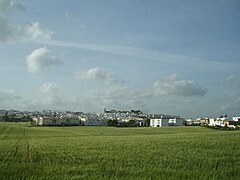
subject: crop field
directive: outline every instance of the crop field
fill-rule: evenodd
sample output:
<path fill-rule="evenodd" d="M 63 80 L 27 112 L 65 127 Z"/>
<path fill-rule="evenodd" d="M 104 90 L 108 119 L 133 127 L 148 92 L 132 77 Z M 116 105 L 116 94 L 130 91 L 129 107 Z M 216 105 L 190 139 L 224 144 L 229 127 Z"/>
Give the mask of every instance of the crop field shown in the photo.
<path fill-rule="evenodd" d="M 2 122 L 0 125 L 0 179 L 6 180 L 9 179 L 71 179 L 240 179 L 240 131 L 222 131 L 200 127 L 131 128 L 97 127 L 29 127 L 27 123 L 6 123 Z"/>

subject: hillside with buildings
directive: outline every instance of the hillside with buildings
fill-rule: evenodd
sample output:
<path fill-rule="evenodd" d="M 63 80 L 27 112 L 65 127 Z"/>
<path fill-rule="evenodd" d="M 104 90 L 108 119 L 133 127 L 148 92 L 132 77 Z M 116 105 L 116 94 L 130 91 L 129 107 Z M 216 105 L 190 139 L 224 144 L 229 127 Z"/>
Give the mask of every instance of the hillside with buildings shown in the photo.
<path fill-rule="evenodd" d="M 202 125 L 214 127 L 228 127 L 232 129 L 239 128 L 240 124 L 240 117 L 233 117 L 231 118 L 226 115 L 218 118 L 208 118 L 186 119 L 180 116 L 172 115 L 160 114 L 147 114 L 139 110 L 114 110 L 116 109 L 108 110 L 104 109 L 103 113 L 90 113 L 78 112 L 66 111 L 62 112 L 58 111 L 47 110 L 30 112 L 31 111 L 4 110 L 0 110 L 0 121 L 15 122 L 20 122 L 31 121 L 32 125 L 39 126 L 107 126 L 130 127 L 153 127 L 176 126 L 193 126 Z"/>

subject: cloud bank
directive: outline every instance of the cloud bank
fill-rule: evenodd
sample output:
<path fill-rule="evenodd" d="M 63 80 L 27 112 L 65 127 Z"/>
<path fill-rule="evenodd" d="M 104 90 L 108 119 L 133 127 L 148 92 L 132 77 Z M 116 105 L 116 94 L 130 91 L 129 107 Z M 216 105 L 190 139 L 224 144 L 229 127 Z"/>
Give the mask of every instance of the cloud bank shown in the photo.
<path fill-rule="evenodd" d="M 21 99 L 21 96 L 18 95 L 15 90 L 0 90 L 0 102 L 2 102 L 12 100 L 17 100 Z"/>
<path fill-rule="evenodd" d="M 57 84 L 55 83 L 47 83 L 43 84 L 40 88 L 40 89 L 42 93 L 51 94 L 57 93 L 59 89 Z"/>
<path fill-rule="evenodd" d="M 10 11 L 15 10 L 23 10 L 25 9 L 21 4 L 12 2 L 13 1 L 7 0 L 0 0 L 0 17 L 4 16 L 10 12 Z"/>
<path fill-rule="evenodd" d="M 180 80 L 178 79 L 176 74 L 172 74 L 172 75 L 166 78 L 165 80 L 161 81 L 155 81 L 154 84 L 154 94 L 157 96 L 171 95 L 182 96 L 202 96 L 206 94 L 207 90 L 203 88 L 197 83 L 193 81 L 187 80 Z"/>
<path fill-rule="evenodd" d="M 137 108 L 141 109 L 145 109 L 145 104 L 143 100 L 148 97 L 151 97 L 151 94 L 148 93 L 128 86 L 118 86 L 116 87 L 107 88 L 107 89 L 103 91 L 94 91 L 90 92 L 87 96 L 94 102 L 99 109 L 103 109 L 105 107 L 120 109 L 133 109 Z"/>
<path fill-rule="evenodd" d="M 39 22 L 31 22 L 33 23 L 29 23 L 24 29 L 25 35 L 26 38 L 33 39 L 51 39 L 51 34 L 52 36 L 53 32 L 40 26 Z"/>
<path fill-rule="evenodd" d="M 87 71 L 84 71 L 76 72 L 76 78 L 79 80 L 87 79 L 92 80 L 96 80 L 101 81 L 107 84 L 111 84 L 114 83 L 119 82 L 121 81 L 117 78 L 118 77 L 105 71 L 99 68 L 95 67 L 96 68 L 92 68 Z"/>
<path fill-rule="evenodd" d="M 7 18 L 8 14 L 15 10 L 17 11 L 21 11 L 25 10 L 24 6 L 18 3 L 14 3 L 13 1 L 7 0 L 0 0 L 0 42 L 17 41 L 35 40 L 38 39 L 50 39 L 53 32 L 47 29 L 40 26 L 39 22 L 32 22 L 26 25 L 24 25 L 10 24 L 7 20 Z"/>
<path fill-rule="evenodd" d="M 44 69 L 49 68 L 47 67 L 58 65 L 62 63 L 57 57 L 52 55 L 50 51 L 45 47 L 41 48 L 40 48 L 33 51 L 26 57 L 27 67 L 29 72 L 32 73 L 36 73 L 42 71 Z"/>
<path fill-rule="evenodd" d="M 50 95 L 42 99 L 42 105 L 52 107 L 50 108 L 57 107 L 58 107 L 64 104 L 62 103 L 64 102 L 62 98 L 56 95 Z"/>

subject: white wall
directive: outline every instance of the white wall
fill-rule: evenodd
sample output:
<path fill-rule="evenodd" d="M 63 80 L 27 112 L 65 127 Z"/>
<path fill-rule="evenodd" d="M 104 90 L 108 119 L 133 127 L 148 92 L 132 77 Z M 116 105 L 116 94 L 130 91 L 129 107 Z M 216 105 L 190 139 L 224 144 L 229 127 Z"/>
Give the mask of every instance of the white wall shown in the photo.
<path fill-rule="evenodd" d="M 209 121 L 209 126 L 215 126 L 216 124 L 216 119 L 214 118 L 210 118 Z"/>
<path fill-rule="evenodd" d="M 174 126 L 182 126 L 183 124 L 184 119 L 180 118 L 171 119 L 165 118 L 152 118 L 154 119 L 150 119 L 150 127 L 160 127 L 169 126 L 169 123 L 173 123 Z"/>
<path fill-rule="evenodd" d="M 233 121 L 238 121 L 240 118 L 240 117 L 232 117 Z"/>
<path fill-rule="evenodd" d="M 36 124 L 41 126 L 45 126 L 49 125 L 52 126 L 57 125 L 55 126 L 68 125 L 79 125 L 80 120 L 77 118 L 62 118 L 58 117 L 60 118 L 52 117 L 39 117 L 37 121 L 36 120 Z"/>
<path fill-rule="evenodd" d="M 158 118 L 156 119 L 150 119 L 150 126 L 153 127 L 162 127 L 162 119 Z"/>
<path fill-rule="evenodd" d="M 150 119 L 150 126 L 153 127 L 159 127 L 168 126 L 168 119 L 162 119 L 159 118 L 155 119 Z"/>

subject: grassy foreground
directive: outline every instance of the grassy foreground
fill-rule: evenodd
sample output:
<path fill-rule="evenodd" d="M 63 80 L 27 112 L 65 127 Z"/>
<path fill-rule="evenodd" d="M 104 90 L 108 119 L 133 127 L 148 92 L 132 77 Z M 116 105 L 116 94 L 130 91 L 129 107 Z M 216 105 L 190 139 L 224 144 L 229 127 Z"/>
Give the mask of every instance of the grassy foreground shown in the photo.
<path fill-rule="evenodd" d="M 28 127 L 28 123 L 0 123 L 0 179 L 62 179 L 239 179 L 240 175 L 240 131 L 221 131 L 200 127 L 140 128 L 87 127 Z"/>

